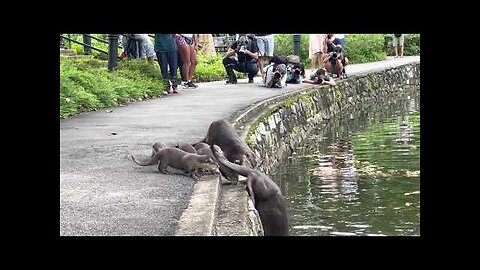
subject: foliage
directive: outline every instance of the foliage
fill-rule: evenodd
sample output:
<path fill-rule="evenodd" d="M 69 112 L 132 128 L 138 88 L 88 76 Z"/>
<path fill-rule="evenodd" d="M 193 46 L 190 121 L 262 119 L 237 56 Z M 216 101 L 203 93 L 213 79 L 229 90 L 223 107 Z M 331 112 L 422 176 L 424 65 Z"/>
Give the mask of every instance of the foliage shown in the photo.
<path fill-rule="evenodd" d="M 92 57 L 84 59 L 82 58 L 70 58 L 61 56 L 60 63 L 60 117 L 63 118 L 74 115 L 80 112 L 99 109 L 117 105 L 123 102 L 132 101 L 164 94 L 165 84 L 161 78 L 158 65 L 150 65 L 144 60 L 139 59 L 127 61 L 121 61 L 116 69 L 110 72 L 105 67 L 107 64 Z"/>
<path fill-rule="evenodd" d="M 384 47 L 384 36 L 381 34 L 352 34 L 346 36 L 345 41 L 345 53 L 348 59 L 350 64 L 364 63 L 378 61 L 386 59 L 386 53 Z"/>

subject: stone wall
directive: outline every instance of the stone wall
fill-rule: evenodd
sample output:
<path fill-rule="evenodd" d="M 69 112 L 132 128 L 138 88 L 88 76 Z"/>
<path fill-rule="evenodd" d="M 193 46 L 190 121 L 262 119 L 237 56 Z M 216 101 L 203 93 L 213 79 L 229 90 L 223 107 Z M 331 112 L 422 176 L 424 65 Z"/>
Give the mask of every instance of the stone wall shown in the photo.
<path fill-rule="evenodd" d="M 324 86 L 316 86 L 284 96 L 277 97 L 254 105 L 248 110 L 232 121 L 250 147 L 260 158 L 262 162 L 258 169 L 268 174 L 274 170 L 279 162 L 292 153 L 293 149 L 300 145 L 314 127 L 321 125 L 327 120 L 339 114 L 344 114 L 354 111 L 357 104 L 366 103 L 381 97 L 394 96 L 400 92 L 420 85 L 420 63 L 414 63 L 367 74 L 354 75 L 344 80 L 338 81 L 336 87 Z M 252 215 L 251 211 L 245 211 L 250 213 L 248 219 L 250 224 L 258 224 L 258 215 Z M 251 228 L 251 235 L 258 235 L 259 228 L 256 226 Z M 241 207 L 248 208 L 248 204 Z M 243 192 L 246 197 L 246 192 L 238 191 Z"/>

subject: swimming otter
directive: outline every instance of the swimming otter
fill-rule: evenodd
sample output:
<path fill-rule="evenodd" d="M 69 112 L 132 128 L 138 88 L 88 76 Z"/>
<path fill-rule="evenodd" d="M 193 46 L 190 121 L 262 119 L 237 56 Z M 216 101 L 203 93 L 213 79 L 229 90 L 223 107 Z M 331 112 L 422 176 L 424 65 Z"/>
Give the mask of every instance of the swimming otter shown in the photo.
<path fill-rule="evenodd" d="M 210 171 L 214 171 L 217 170 L 217 166 L 212 159 L 206 155 L 200 155 L 189 153 L 174 147 L 165 147 L 156 152 L 155 155 L 148 160 L 142 162 L 138 162 L 132 154 L 133 161 L 139 165 L 144 166 L 155 165 L 158 161 L 158 170 L 163 173 L 167 173 L 166 168 L 169 166 L 173 168 L 183 170 L 185 175 L 191 176 L 197 180 L 198 178 L 198 169 L 206 169 Z"/>
<path fill-rule="evenodd" d="M 246 184 L 246 189 L 258 212 L 264 229 L 264 236 L 288 236 L 288 222 L 286 210 L 286 203 L 277 184 L 265 174 L 253 169 L 233 163 L 227 160 L 218 146 L 214 145 L 211 149 L 220 164 L 222 164 L 241 175 L 247 177 Z"/>

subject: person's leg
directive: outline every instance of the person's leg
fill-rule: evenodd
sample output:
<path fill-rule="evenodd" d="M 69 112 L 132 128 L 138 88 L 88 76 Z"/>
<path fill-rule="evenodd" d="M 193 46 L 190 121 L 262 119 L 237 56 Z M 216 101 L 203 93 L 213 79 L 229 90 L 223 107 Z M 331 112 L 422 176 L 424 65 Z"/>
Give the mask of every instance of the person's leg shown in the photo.
<path fill-rule="evenodd" d="M 265 65 L 264 61 L 264 57 L 266 54 L 266 46 L 265 41 L 263 36 L 259 37 L 257 37 L 257 44 L 259 51 L 259 58 L 257 62 L 258 66 L 258 67 L 260 70 L 261 74 L 263 74 L 263 70 Z"/>
<path fill-rule="evenodd" d="M 404 34 L 401 34 L 403 35 L 399 38 L 400 52 L 400 57 L 403 57 L 404 53 Z"/>
<path fill-rule="evenodd" d="M 177 88 L 178 84 L 177 75 L 178 63 L 177 65 L 178 54 L 177 50 L 173 50 L 166 53 L 168 61 L 169 69 L 169 79 L 171 80 L 172 84 L 173 92 L 176 93 L 177 93 Z"/>
<path fill-rule="evenodd" d="M 171 83 L 168 76 L 167 64 L 167 57 L 166 53 L 162 52 L 163 53 L 157 53 L 157 58 L 159 62 L 160 69 L 162 77 L 163 80 L 167 80 L 169 81 L 169 85 L 167 87 L 167 93 L 172 93 Z"/>
<path fill-rule="evenodd" d="M 395 57 L 398 57 L 398 48 L 397 44 L 398 42 L 398 38 L 394 36 L 393 39 L 393 45 L 395 52 Z"/>
<path fill-rule="evenodd" d="M 191 65 L 190 52 L 190 47 L 188 44 L 184 43 L 182 46 L 178 47 L 178 50 L 180 53 L 181 58 L 183 63 L 182 68 L 183 78 L 186 80 L 183 82 L 187 83 L 188 81 L 189 75 L 189 70 Z"/>
<path fill-rule="evenodd" d="M 234 59 L 229 57 L 225 57 L 222 61 L 229 79 L 227 82 L 227 84 L 235 84 L 237 83 L 237 79 L 235 74 L 233 71 L 234 67 L 238 64 L 237 60 Z"/>
<path fill-rule="evenodd" d="M 258 66 L 256 64 L 250 63 L 245 65 L 245 71 L 248 75 L 249 83 L 253 83 L 254 82 L 253 79 L 258 72 Z"/>
<path fill-rule="evenodd" d="M 197 53 L 194 47 L 194 45 L 189 45 L 190 49 L 190 63 L 188 77 L 188 86 L 191 87 L 195 88 L 197 87 L 191 80 L 193 79 L 193 75 L 194 75 L 197 63 Z"/>
<path fill-rule="evenodd" d="M 163 79 L 166 80 L 168 79 L 168 73 L 167 66 L 168 62 L 166 56 L 164 52 L 160 53 L 157 52 L 157 58 L 159 63 L 161 74 Z"/>
<path fill-rule="evenodd" d="M 325 57 L 324 56 L 323 52 L 319 52 L 315 55 L 317 56 L 317 60 L 319 64 L 319 68 L 323 68 L 324 67 L 324 63 L 323 62 L 325 61 L 323 61 Z"/>

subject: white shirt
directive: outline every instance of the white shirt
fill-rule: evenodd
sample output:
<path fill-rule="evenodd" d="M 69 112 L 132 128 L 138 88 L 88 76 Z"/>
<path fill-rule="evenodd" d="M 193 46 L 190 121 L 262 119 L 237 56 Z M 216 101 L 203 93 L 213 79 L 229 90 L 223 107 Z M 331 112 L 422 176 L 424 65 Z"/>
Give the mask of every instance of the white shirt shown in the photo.
<path fill-rule="evenodd" d="M 264 67 L 264 69 L 266 80 L 264 80 L 264 84 L 266 85 L 266 82 L 270 81 L 273 78 L 274 72 L 273 64 L 269 64 L 268 66 Z M 276 86 L 281 88 L 286 87 L 287 74 L 284 74 L 277 83 Z"/>

